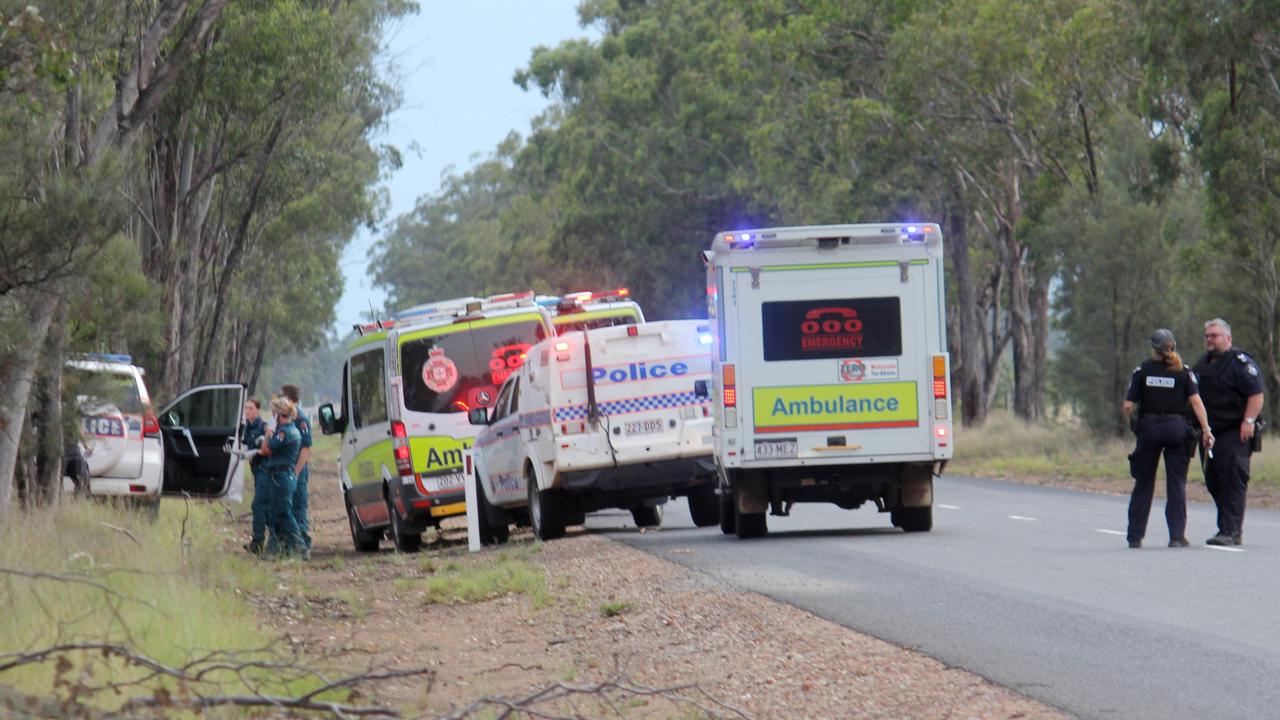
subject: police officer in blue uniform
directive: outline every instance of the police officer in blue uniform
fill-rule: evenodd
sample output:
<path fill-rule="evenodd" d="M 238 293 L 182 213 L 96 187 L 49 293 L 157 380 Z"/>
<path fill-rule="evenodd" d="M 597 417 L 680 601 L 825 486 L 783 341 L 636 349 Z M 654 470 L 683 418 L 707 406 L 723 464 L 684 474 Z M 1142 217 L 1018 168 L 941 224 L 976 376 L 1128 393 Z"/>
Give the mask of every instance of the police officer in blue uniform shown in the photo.
<path fill-rule="evenodd" d="M 254 498 L 252 505 L 253 518 L 252 525 L 252 539 L 244 548 L 249 552 L 258 556 L 262 553 L 266 530 L 270 518 L 269 511 L 271 501 L 269 480 L 264 470 L 264 458 L 260 455 L 256 455 L 249 461 L 255 484 Z M 267 427 L 261 416 L 261 402 L 257 397 L 251 397 L 244 405 L 244 423 L 241 430 L 241 440 L 245 447 L 258 450 L 267 432 Z"/>
<path fill-rule="evenodd" d="M 294 405 L 287 397 L 277 397 L 272 399 L 272 409 L 276 416 L 276 427 L 264 446 L 263 453 L 266 457 L 264 469 L 269 479 L 268 484 L 271 498 L 269 516 L 269 523 L 279 551 L 286 555 L 301 554 L 304 549 L 293 514 L 292 503 L 297 480 L 294 471 L 301 447 L 301 437 L 294 423 Z"/>
<path fill-rule="evenodd" d="M 1221 546 L 1242 544 L 1242 529 L 1250 470 L 1251 445 L 1256 429 L 1256 422 L 1263 405 L 1264 385 L 1257 365 L 1250 356 L 1232 345 L 1231 327 L 1226 321 L 1219 318 L 1205 322 L 1205 355 L 1193 366 L 1201 382 L 1201 391 L 1211 427 L 1217 436 L 1217 443 L 1204 465 L 1206 485 L 1216 504 L 1218 533 L 1206 543 Z"/>
<path fill-rule="evenodd" d="M 292 501 L 293 513 L 303 546 L 303 558 L 309 559 L 312 542 L 309 532 L 309 460 L 311 455 L 312 439 L 310 420 L 301 409 L 299 387 L 287 383 L 281 387 L 280 394 L 290 399 L 295 408 L 295 418 L 294 423 L 301 437 L 301 449 L 294 469 L 297 481 Z"/>
<path fill-rule="evenodd" d="M 1171 331 L 1159 328 L 1151 335 L 1152 356 L 1134 370 L 1121 411 L 1127 424 L 1136 409 L 1139 414 L 1136 425 L 1137 445 L 1130 459 L 1131 474 L 1135 481 L 1129 505 L 1127 539 L 1130 548 L 1140 548 L 1146 529 L 1153 497 L 1157 467 L 1162 453 L 1165 461 L 1167 499 L 1165 512 L 1169 533 L 1169 547 L 1187 547 L 1190 543 L 1185 537 L 1186 515 L 1185 487 L 1190 456 L 1195 449 L 1186 413 L 1190 407 L 1203 432 L 1202 441 L 1207 448 L 1212 446 L 1213 438 L 1204 405 L 1201 401 L 1195 373 L 1185 367 L 1177 352 L 1175 339 Z"/>

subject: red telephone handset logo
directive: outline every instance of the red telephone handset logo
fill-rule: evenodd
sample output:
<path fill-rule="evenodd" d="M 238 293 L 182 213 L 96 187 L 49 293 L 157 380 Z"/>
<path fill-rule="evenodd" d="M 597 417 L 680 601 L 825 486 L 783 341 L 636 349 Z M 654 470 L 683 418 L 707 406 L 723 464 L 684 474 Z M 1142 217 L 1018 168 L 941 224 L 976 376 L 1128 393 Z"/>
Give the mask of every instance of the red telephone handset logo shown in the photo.
<path fill-rule="evenodd" d="M 826 334 L 849 333 L 856 333 L 862 330 L 863 324 L 854 310 L 843 307 L 820 307 L 809 310 L 805 313 L 805 318 L 800 327 L 803 334 L 808 335 L 814 335 L 820 332 Z"/>

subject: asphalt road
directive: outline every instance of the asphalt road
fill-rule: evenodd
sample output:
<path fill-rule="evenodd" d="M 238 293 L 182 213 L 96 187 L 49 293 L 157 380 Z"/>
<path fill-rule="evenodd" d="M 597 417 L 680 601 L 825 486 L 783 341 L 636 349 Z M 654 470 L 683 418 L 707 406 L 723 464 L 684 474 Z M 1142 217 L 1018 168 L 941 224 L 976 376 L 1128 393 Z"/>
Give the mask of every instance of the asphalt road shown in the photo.
<path fill-rule="evenodd" d="M 1280 718 L 1280 512 L 1249 510 L 1242 548 L 1216 549 L 1202 544 L 1215 531 L 1213 505 L 1191 504 L 1188 525 L 1192 548 L 1169 549 L 1161 499 L 1154 504 L 1144 549 L 1129 550 L 1124 538 L 1127 498 L 979 479 L 950 476 L 936 482 L 933 532 L 904 535 L 871 507 L 847 512 L 829 505 L 797 505 L 789 518 L 769 517 L 770 535 L 760 540 L 741 541 L 714 528 L 694 529 L 683 500 L 668 503 L 661 532 L 616 531 L 628 525 L 628 514 L 594 514 L 587 525 L 620 541 L 709 575 L 737 588 L 758 592 L 846 626 L 917 650 L 1085 718 Z"/>

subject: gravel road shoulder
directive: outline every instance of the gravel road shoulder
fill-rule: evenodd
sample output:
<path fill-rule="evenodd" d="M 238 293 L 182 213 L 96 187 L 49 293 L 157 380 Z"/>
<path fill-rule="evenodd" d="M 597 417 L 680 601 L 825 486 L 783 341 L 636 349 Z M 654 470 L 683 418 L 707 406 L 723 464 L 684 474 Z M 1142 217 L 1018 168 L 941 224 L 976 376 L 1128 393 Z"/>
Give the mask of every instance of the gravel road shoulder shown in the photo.
<path fill-rule="evenodd" d="M 621 677 L 634 686 L 681 689 L 664 696 L 623 696 L 622 717 L 889 718 L 1058 718 L 1066 715 L 966 671 L 950 668 L 921 654 L 861 634 L 757 594 L 735 590 L 678 565 L 582 530 L 552 544 L 534 545 L 526 533 L 514 534 L 509 549 L 467 554 L 464 530 L 449 530 L 418 555 L 356 554 L 351 548 L 335 477 L 321 470 L 311 479 L 314 551 L 311 563 L 280 563 L 278 591 L 253 598 L 264 624 L 285 636 L 298 649 L 339 671 L 357 672 L 374 665 L 431 666 L 433 678 L 380 685 L 377 699 L 413 716 L 445 716 L 486 697 L 522 698 L 550 686 L 583 687 Z M 475 602 L 446 604 L 427 601 L 430 578 L 480 569 L 514 555 L 545 574 L 550 601 L 538 608 L 530 595 L 513 592 Z M 592 697 L 578 697 L 557 710 L 596 718 L 615 715 Z"/>

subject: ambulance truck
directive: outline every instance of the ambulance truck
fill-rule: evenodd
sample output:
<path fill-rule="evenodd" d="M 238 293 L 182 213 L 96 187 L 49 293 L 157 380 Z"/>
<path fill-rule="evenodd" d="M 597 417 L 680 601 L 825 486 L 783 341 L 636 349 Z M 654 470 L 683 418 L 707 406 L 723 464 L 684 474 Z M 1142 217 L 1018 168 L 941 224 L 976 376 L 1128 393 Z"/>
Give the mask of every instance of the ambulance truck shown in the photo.
<path fill-rule="evenodd" d="M 948 354 L 945 334 L 943 248 L 940 228 L 933 224 L 862 224 L 725 231 L 717 234 L 706 253 L 708 309 L 713 330 L 711 398 L 714 417 L 713 435 L 719 477 L 721 529 L 746 539 L 767 533 L 766 512 L 785 517 L 796 502 L 828 502 L 849 510 L 871 502 L 907 533 L 932 529 L 932 482 L 953 453 Z"/>
<path fill-rule="evenodd" d="M 670 497 L 687 496 L 692 519 L 697 526 L 714 525 L 718 518 L 709 400 L 697 391 L 710 380 L 710 326 L 706 320 L 672 320 L 570 332 L 538 343 L 529 350 L 527 362 L 504 383 L 491 410 L 472 409 L 469 420 L 484 429 L 466 454 L 477 490 L 482 542 L 504 542 L 511 522 L 527 520 L 540 540 L 563 536 L 566 525 L 581 523 L 585 512 L 614 507 L 630 510 L 637 527 L 655 526 L 661 523 L 661 506 Z"/>

